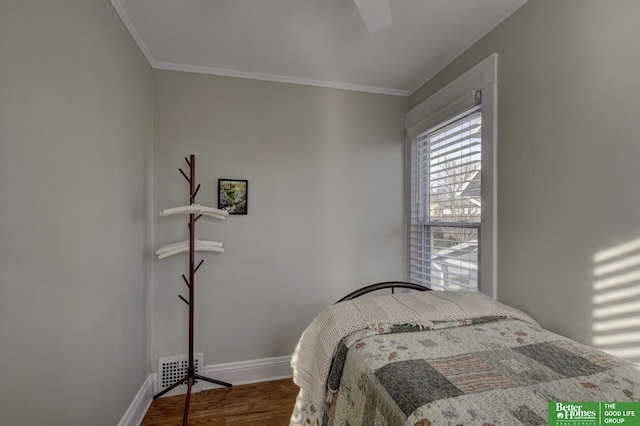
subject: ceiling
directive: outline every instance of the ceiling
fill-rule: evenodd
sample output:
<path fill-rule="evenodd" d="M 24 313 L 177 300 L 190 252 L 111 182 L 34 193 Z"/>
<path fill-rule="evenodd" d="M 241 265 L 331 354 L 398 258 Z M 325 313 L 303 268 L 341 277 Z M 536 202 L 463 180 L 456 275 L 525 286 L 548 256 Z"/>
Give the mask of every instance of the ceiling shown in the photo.
<path fill-rule="evenodd" d="M 456 57 L 523 5 L 527 0 L 390 0 L 391 24 L 373 33 L 369 32 L 353 0 L 110 0 L 152 67 L 157 68 L 284 82 L 406 96 L 416 90 Z"/>

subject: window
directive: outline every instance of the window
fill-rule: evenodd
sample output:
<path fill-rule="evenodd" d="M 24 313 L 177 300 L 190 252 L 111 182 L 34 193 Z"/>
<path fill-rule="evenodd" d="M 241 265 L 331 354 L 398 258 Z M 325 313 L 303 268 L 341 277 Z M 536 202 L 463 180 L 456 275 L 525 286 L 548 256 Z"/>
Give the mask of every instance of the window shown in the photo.
<path fill-rule="evenodd" d="M 481 108 L 479 105 L 417 136 L 412 142 L 412 184 L 410 250 L 410 278 L 431 288 L 455 290 L 464 289 L 477 290 L 479 281 L 478 268 L 478 246 L 481 217 Z"/>
<path fill-rule="evenodd" d="M 491 296 L 496 296 L 495 263 L 496 239 L 495 212 L 495 165 L 496 91 L 495 68 L 497 55 L 492 55 L 449 85 L 407 113 L 410 195 L 408 241 L 408 274 L 411 281 L 436 289 L 453 290 L 480 290 Z"/>

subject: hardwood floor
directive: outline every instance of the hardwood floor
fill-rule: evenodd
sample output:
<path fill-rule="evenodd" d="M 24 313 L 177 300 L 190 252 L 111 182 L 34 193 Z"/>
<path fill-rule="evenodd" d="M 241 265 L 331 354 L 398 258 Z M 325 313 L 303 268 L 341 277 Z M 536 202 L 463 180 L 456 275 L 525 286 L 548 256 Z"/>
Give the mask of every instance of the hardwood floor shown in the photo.
<path fill-rule="evenodd" d="M 188 425 L 243 426 L 251 425 L 270 426 L 284 426 L 288 425 L 299 388 L 290 379 L 282 380 L 211 390 L 192 394 L 188 421 Z M 153 402 L 146 414 L 141 426 L 168 426 L 181 425 L 184 407 L 185 395 L 161 398 Z"/>

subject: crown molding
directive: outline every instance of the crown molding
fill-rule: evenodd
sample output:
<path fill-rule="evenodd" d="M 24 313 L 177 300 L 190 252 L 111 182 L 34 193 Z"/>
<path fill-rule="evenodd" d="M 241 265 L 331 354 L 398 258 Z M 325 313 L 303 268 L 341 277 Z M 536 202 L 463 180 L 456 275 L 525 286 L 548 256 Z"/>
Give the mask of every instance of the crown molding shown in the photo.
<path fill-rule="evenodd" d="M 486 35 L 525 4 L 529 0 L 517 0 L 503 10 L 500 14 L 496 15 L 494 19 L 481 30 L 440 61 L 430 68 L 421 79 L 409 87 L 408 92 L 409 96 L 412 95 L 453 61 Z"/>
<path fill-rule="evenodd" d="M 156 69 L 189 72 L 203 74 L 249 79 L 285 83 L 330 88 L 361 92 L 386 95 L 408 97 L 409 92 L 405 90 L 353 84 L 285 76 L 232 70 L 200 66 L 169 63 L 156 61 L 150 51 L 137 31 L 119 0 L 111 0 L 111 3 L 127 29 L 152 68 Z"/>
<path fill-rule="evenodd" d="M 135 28 L 133 24 L 120 3 L 119 0 L 111 0 L 111 3 L 114 8 L 125 26 L 152 68 L 154 67 L 155 61 L 148 48 Z"/>
<path fill-rule="evenodd" d="M 394 89 L 327 81 L 294 77 L 259 73 L 232 70 L 199 66 L 188 65 L 160 62 L 154 62 L 151 67 L 157 69 L 188 72 L 221 76 L 239 78 L 258 80 L 311 86 L 339 89 L 360 92 L 407 97 L 409 92 L 405 90 Z"/>

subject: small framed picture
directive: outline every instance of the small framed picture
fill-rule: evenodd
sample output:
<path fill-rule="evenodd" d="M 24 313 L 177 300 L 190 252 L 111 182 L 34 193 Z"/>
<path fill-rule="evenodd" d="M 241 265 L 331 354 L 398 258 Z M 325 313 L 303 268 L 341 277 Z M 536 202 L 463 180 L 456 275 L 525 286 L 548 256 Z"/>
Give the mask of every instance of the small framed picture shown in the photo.
<path fill-rule="evenodd" d="M 218 208 L 226 211 L 230 214 L 245 215 L 247 214 L 248 195 L 248 180 L 218 179 Z"/>

